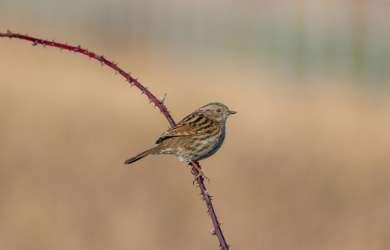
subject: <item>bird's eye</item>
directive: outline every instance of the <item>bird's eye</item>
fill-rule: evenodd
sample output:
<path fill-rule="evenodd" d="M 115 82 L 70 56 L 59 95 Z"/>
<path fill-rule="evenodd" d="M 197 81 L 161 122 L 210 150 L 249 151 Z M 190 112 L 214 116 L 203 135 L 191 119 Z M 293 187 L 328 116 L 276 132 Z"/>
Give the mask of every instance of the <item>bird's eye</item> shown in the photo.
<path fill-rule="evenodd" d="M 219 113 L 220 111 L 221 113 L 221 109 L 220 109 L 215 110 Z"/>

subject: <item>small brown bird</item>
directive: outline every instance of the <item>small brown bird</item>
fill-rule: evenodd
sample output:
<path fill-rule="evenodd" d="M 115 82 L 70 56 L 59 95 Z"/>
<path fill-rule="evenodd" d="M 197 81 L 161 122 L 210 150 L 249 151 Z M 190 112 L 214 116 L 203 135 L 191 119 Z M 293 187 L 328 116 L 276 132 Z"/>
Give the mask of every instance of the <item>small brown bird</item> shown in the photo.
<path fill-rule="evenodd" d="M 229 116 L 237 112 L 230 110 L 226 105 L 217 102 L 213 102 L 202 107 L 185 117 L 174 127 L 169 129 L 160 136 L 156 142 L 157 146 L 147 150 L 125 161 L 125 164 L 130 164 L 139 160 L 151 154 L 171 154 L 176 156 L 179 160 L 189 164 L 206 158 L 214 154 L 221 146 L 225 137 L 226 121 Z M 201 170 L 197 169 L 200 175 L 204 176 Z"/>

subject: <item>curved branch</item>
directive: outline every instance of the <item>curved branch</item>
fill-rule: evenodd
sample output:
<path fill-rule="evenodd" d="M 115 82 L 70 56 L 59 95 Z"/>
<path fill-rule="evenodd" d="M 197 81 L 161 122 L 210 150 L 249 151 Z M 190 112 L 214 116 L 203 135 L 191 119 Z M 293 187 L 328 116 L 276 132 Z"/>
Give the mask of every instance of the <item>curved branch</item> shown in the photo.
<path fill-rule="evenodd" d="M 121 75 L 127 80 L 129 84 L 134 86 L 138 88 L 143 94 L 145 94 L 152 104 L 153 104 L 157 107 L 166 118 L 171 126 L 175 126 L 175 123 L 167 108 L 163 103 L 135 78 L 128 73 L 123 70 L 119 67 L 114 62 L 107 59 L 103 56 L 85 49 L 80 46 L 75 46 L 48 40 L 36 38 L 28 35 L 24 35 L 8 31 L 5 33 L 0 33 L 0 37 L 4 37 L 13 38 L 24 40 L 32 42 L 33 47 L 34 46 L 38 45 L 54 47 L 65 50 L 77 53 L 82 54 L 88 57 L 96 60 L 105 65 L 109 67 Z"/>
<path fill-rule="evenodd" d="M 81 54 L 98 61 L 112 69 L 126 79 L 129 84 L 138 88 L 142 94 L 145 94 L 149 101 L 155 105 L 165 117 L 169 123 L 173 128 L 176 124 L 163 101 L 158 99 L 155 95 L 142 84 L 138 80 L 122 69 L 118 65 L 102 56 L 79 46 L 70 45 L 38 38 L 27 35 L 20 34 L 9 31 L 5 33 L 0 32 L 0 37 L 9 38 L 13 38 L 32 42 L 33 46 L 39 45 L 59 48 L 64 50 Z M 212 234 L 216 235 L 220 244 L 220 249 L 224 250 L 228 250 L 229 247 L 225 239 L 212 203 L 212 197 L 208 192 L 204 182 L 204 178 L 199 176 L 196 180 L 201 192 L 202 197 L 206 204 L 214 228 Z M 198 176 L 199 173 L 194 166 L 191 171 L 194 176 Z M 199 168 L 200 167 L 199 163 L 196 163 Z"/>

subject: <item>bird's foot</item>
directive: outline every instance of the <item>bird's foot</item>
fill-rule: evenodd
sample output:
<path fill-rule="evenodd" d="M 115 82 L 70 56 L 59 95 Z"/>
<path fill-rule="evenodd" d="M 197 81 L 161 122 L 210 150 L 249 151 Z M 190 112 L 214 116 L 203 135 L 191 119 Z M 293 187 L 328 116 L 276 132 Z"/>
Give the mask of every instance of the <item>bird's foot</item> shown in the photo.
<path fill-rule="evenodd" d="M 197 174 L 195 176 L 193 181 L 193 185 L 197 182 L 198 178 L 199 180 L 203 179 L 207 181 L 208 182 L 210 182 L 210 180 L 204 173 L 196 163 L 191 163 L 192 167 L 196 170 Z"/>

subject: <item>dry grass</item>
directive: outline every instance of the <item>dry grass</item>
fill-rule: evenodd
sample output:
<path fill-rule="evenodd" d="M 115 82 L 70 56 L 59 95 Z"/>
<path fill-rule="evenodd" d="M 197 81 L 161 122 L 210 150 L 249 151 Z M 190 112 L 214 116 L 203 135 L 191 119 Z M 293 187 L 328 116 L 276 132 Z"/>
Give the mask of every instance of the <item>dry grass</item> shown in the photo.
<path fill-rule="evenodd" d="M 130 169 L 121 164 L 125 159 L 149 146 L 168 125 L 162 116 L 147 103 L 144 97 L 110 72 L 83 58 L 54 50 L 29 47 L 22 43 L 1 41 L 0 114 L 0 250 L 91 249 L 216 249 L 217 240 L 209 235 L 210 223 L 197 189 L 191 185 L 192 178 L 188 170 L 172 157 L 149 157 Z M 274 72 L 261 72 L 256 68 L 231 64 L 200 65 L 187 63 L 183 58 L 174 58 L 161 54 L 148 54 L 146 48 L 119 56 L 119 51 L 108 52 L 126 68 L 130 69 L 157 93 L 168 93 L 167 103 L 176 119 L 210 101 L 222 101 L 240 113 L 229 121 L 228 136 L 224 146 L 218 154 L 203 163 L 211 180 L 209 188 L 216 198 L 215 204 L 228 240 L 234 249 L 310 250 L 345 249 L 357 250 L 389 249 L 390 175 L 389 171 L 390 125 L 390 102 L 388 96 L 373 97 L 364 90 L 354 87 L 343 87 L 337 82 L 309 87 L 287 85 L 288 80 L 276 78 Z M 320 83 L 326 79 L 316 79 Z"/>

